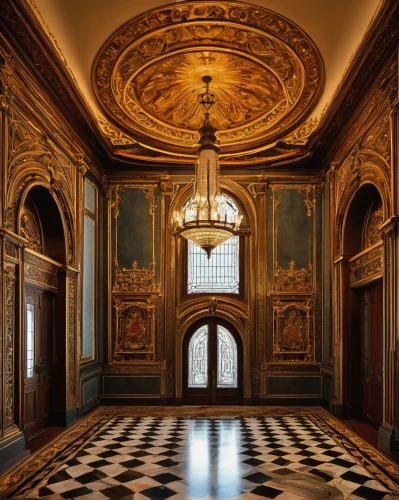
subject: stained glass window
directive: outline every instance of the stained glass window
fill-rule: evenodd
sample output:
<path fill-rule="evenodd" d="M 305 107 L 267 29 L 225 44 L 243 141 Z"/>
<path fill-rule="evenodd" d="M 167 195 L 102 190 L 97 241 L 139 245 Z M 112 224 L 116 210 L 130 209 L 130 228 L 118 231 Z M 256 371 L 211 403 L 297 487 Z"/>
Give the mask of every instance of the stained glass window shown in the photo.
<path fill-rule="evenodd" d="M 188 387 L 197 388 L 203 388 L 208 386 L 208 324 L 200 328 L 194 333 L 189 342 L 188 355 Z"/>
<path fill-rule="evenodd" d="M 31 378 L 34 374 L 35 340 L 34 321 L 34 305 L 27 303 L 26 306 L 26 378 Z"/>
<path fill-rule="evenodd" d="M 215 248 L 208 259 L 206 252 L 197 245 L 189 241 L 188 244 L 188 293 L 228 293 L 239 294 L 239 236 L 233 236 L 224 243 Z M 238 208 L 234 201 L 226 195 L 222 193 L 221 197 L 226 215 L 226 222 L 235 222 L 238 215 Z M 189 206 L 192 202 L 190 198 L 186 205 Z M 196 214 L 192 214 L 194 220 Z"/>
<path fill-rule="evenodd" d="M 218 324 L 217 329 L 217 388 L 226 387 L 236 388 L 238 379 L 237 374 L 237 346 L 233 336 L 227 329 Z"/>

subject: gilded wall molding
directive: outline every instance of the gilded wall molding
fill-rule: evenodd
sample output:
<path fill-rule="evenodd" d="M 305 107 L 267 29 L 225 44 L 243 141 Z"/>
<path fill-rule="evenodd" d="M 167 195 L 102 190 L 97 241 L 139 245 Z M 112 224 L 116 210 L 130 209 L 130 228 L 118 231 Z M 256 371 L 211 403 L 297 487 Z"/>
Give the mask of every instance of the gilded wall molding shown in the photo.
<path fill-rule="evenodd" d="M 287 144 L 300 145 L 306 145 L 308 140 L 311 135 L 317 128 L 319 122 L 318 118 L 312 118 L 307 120 L 304 124 L 299 127 L 291 134 L 283 139 L 283 142 Z"/>
<path fill-rule="evenodd" d="M 26 249 L 24 256 L 24 279 L 29 282 L 46 288 L 50 288 L 57 291 L 58 285 L 58 273 L 59 265 L 51 262 L 43 256 L 33 254 Z"/>
<path fill-rule="evenodd" d="M 276 293 L 313 293 L 313 267 L 311 263 L 308 264 L 307 268 L 295 269 L 295 262 L 292 260 L 289 265 L 289 269 L 284 269 L 275 262 L 274 278 L 273 285 L 273 292 Z"/>
<path fill-rule="evenodd" d="M 149 268 L 138 268 L 138 262 L 134 261 L 131 269 L 121 268 L 117 267 L 115 281 L 112 291 L 115 292 L 132 292 L 136 293 L 151 292 L 153 293 L 157 291 L 155 280 L 155 262 L 151 263 Z"/>
<path fill-rule="evenodd" d="M 14 346 L 15 310 L 16 306 L 15 295 L 16 270 L 15 265 L 5 264 L 3 269 L 5 284 L 5 331 L 4 354 L 4 383 L 3 387 L 4 393 L 4 435 L 9 434 L 15 428 L 14 417 Z"/>
<path fill-rule="evenodd" d="M 43 241 L 42 230 L 39 216 L 36 208 L 33 202 L 29 203 L 25 203 L 21 214 L 20 227 L 21 231 L 21 236 L 25 238 L 28 242 L 27 246 L 33 250 L 41 253 L 43 249 Z"/>
<path fill-rule="evenodd" d="M 276 362 L 280 361 L 299 362 L 311 362 L 315 361 L 314 344 L 314 309 L 313 298 L 308 298 L 301 301 L 290 299 L 283 301 L 279 298 L 275 298 L 273 302 L 274 319 L 273 338 L 273 346 L 272 361 Z"/>
<path fill-rule="evenodd" d="M 77 336 L 76 331 L 76 286 L 77 278 L 76 273 L 69 270 L 67 272 L 67 295 L 68 299 L 67 316 L 68 320 L 67 341 L 68 348 L 66 353 L 68 370 L 67 375 L 67 408 L 70 409 L 76 407 L 77 403 L 76 366 L 77 367 L 76 361 L 77 357 L 77 344 L 76 340 Z"/>
<path fill-rule="evenodd" d="M 102 116 L 98 116 L 98 122 L 103 133 L 111 142 L 113 146 L 132 146 L 138 143 L 131 136 L 125 133 L 110 123 Z"/>
<path fill-rule="evenodd" d="M 151 361 L 155 361 L 156 307 L 155 303 L 158 295 L 141 296 L 134 298 L 118 295 L 113 295 L 113 300 L 115 312 L 115 323 L 116 327 L 112 334 L 113 338 L 112 342 L 113 346 L 112 361 L 115 363 L 120 363 L 138 360 Z"/>
<path fill-rule="evenodd" d="M 384 248 L 382 242 L 381 243 L 377 243 L 377 245 L 362 252 L 360 256 L 356 256 L 350 259 L 350 282 L 351 286 L 359 286 L 383 276 L 384 264 Z"/>
<path fill-rule="evenodd" d="M 21 168 L 26 168 L 26 165 L 30 162 L 36 166 L 40 165 L 50 176 L 50 184 L 63 193 L 68 203 L 69 208 L 74 218 L 74 186 L 75 188 L 74 171 L 75 167 L 72 161 L 47 137 L 25 116 L 14 108 L 11 112 L 9 120 L 9 147 L 8 188 L 11 190 L 14 179 Z M 11 198 L 15 201 L 15 193 L 11 192 Z"/>

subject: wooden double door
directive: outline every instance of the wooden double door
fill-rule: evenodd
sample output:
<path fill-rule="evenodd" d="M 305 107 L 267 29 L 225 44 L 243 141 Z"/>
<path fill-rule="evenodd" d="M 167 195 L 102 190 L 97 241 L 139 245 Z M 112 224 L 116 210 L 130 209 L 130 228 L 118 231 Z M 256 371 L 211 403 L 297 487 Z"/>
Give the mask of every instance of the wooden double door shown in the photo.
<path fill-rule="evenodd" d="M 54 355 L 54 316 L 55 294 L 43 290 L 32 288 L 26 288 L 25 295 L 25 301 L 24 378 L 23 394 L 24 406 L 24 428 L 27 439 L 50 425 L 50 412 L 53 387 Z"/>
<path fill-rule="evenodd" d="M 361 289 L 361 387 L 361 392 L 363 393 L 362 404 L 362 419 L 371 426 L 378 429 L 382 422 L 383 412 L 383 281 L 380 279 L 372 285 L 370 285 Z"/>
<path fill-rule="evenodd" d="M 216 318 L 208 318 L 195 324 L 186 335 L 183 345 L 183 404 L 212 405 L 237 405 L 243 403 L 243 383 L 242 378 L 243 366 L 242 343 L 239 335 L 232 326 Z"/>

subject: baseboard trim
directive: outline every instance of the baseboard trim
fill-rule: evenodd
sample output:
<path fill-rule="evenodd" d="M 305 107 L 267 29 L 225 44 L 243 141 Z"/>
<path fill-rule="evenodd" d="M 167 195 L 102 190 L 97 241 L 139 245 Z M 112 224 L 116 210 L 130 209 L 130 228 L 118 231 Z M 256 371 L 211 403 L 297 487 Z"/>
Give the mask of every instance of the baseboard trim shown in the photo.
<path fill-rule="evenodd" d="M 0 474 L 1 474 L 16 464 L 29 456 L 30 454 L 29 450 L 25 450 L 25 436 L 23 432 L 19 432 L 19 433 L 3 441 L 0 440 Z"/>

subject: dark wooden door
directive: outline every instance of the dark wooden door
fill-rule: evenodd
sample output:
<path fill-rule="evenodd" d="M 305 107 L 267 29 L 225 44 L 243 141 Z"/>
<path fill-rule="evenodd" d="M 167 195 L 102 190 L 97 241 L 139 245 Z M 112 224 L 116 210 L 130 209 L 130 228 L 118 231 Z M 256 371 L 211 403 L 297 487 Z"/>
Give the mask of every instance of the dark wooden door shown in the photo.
<path fill-rule="evenodd" d="M 54 295 L 42 290 L 26 289 L 25 298 L 25 345 L 24 368 L 24 424 L 25 434 L 28 439 L 33 435 L 50 425 L 50 410 L 53 367 Z"/>
<path fill-rule="evenodd" d="M 362 292 L 362 356 L 363 378 L 363 417 L 366 422 L 373 427 L 378 429 L 382 421 L 383 391 L 383 287 L 382 280 L 378 280 L 373 286 L 365 288 Z"/>
<path fill-rule="evenodd" d="M 242 404 L 242 346 L 240 336 L 230 325 L 214 318 L 208 318 L 194 326 L 186 336 L 183 347 L 184 358 L 183 363 L 183 403 L 187 404 L 210 405 L 233 405 Z"/>

